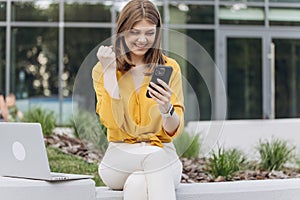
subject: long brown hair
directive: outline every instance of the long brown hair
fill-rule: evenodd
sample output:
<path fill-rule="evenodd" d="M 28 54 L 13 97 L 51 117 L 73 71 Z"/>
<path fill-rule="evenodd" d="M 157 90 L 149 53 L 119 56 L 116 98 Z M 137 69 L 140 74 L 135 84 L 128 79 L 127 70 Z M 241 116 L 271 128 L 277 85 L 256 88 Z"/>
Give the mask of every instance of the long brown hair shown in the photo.
<path fill-rule="evenodd" d="M 158 64 L 165 64 L 163 53 L 161 48 L 162 26 L 161 17 L 159 12 L 156 7 L 151 1 L 147 0 L 131 0 L 123 9 L 120 14 L 117 22 L 115 43 L 114 45 L 116 56 L 116 61 L 117 67 L 120 71 L 125 72 L 131 69 L 131 67 L 135 65 L 131 62 L 130 52 L 125 42 L 124 35 L 123 33 L 132 29 L 135 24 L 140 21 L 144 19 L 156 25 L 157 31 L 156 29 L 155 41 L 152 47 L 148 49 L 144 57 L 144 61 L 147 65 L 148 69 L 147 74 L 152 72 L 155 65 Z"/>

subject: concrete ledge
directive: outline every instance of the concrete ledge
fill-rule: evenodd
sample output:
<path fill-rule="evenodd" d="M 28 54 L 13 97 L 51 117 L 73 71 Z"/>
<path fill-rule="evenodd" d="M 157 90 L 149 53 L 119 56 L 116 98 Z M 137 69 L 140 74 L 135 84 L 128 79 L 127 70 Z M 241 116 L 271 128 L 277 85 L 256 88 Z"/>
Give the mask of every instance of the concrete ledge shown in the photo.
<path fill-rule="evenodd" d="M 123 191 L 116 191 L 112 190 L 107 187 L 96 187 L 96 200 L 123 200 Z"/>
<path fill-rule="evenodd" d="M 179 188 L 177 189 L 176 194 L 178 200 L 197 200 L 201 199 L 210 200 L 255 200 L 299 200 L 300 196 L 300 179 L 277 179 L 275 180 L 259 180 L 243 181 L 229 182 L 207 183 L 181 184 Z M 121 191 L 113 191 L 105 187 L 96 187 L 96 200 L 122 200 L 123 192 Z"/>
<path fill-rule="evenodd" d="M 91 179 L 68 181 L 64 181 L 52 183 L 45 181 L 31 180 L 27 179 L 15 178 L 0 177 L 0 199 L 7 200 L 95 200 L 95 182 Z"/>

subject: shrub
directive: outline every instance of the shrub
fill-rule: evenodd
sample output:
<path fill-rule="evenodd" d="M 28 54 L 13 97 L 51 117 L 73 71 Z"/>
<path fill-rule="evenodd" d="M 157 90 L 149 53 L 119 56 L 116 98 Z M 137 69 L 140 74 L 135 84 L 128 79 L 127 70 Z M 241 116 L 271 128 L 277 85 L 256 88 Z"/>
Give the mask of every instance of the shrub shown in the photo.
<path fill-rule="evenodd" d="M 260 140 L 257 149 L 259 153 L 261 161 L 260 160 L 260 165 L 263 169 L 268 170 L 279 170 L 289 161 L 293 158 L 293 157 L 292 153 L 295 148 L 295 146 L 288 147 L 287 141 L 283 141 L 278 139 L 271 138 L 273 139 L 270 141 L 264 141 L 264 142 Z"/>
<path fill-rule="evenodd" d="M 28 111 L 24 113 L 24 117 L 22 121 L 25 122 L 33 122 L 40 123 L 43 131 L 43 134 L 48 136 L 52 134 L 52 132 L 56 125 L 56 118 L 53 111 L 47 110 L 40 107 L 34 107 L 33 109 L 29 109 Z"/>
<path fill-rule="evenodd" d="M 196 134 L 197 135 L 192 135 L 186 132 L 184 132 L 174 139 L 174 144 L 178 155 L 181 155 L 182 157 L 189 158 L 196 158 L 199 156 L 200 148 L 200 144 L 199 139 L 200 133 Z"/>
<path fill-rule="evenodd" d="M 300 171 L 300 158 L 298 154 L 296 157 L 295 155 L 295 161 L 294 159 L 295 163 L 295 167 L 297 167 L 299 173 Z"/>
<path fill-rule="evenodd" d="M 227 179 L 232 176 L 235 172 L 239 171 L 241 166 L 245 163 L 245 159 L 243 155 L 242 156 L 242 152 L 236 149 L 225 150 L 225 149 L 219 147 L 217 152 L 212 152 L 212 154 L 210 158 L 209 159 L 208 170 L 214 178 L 217 178 L 218 176 L 222 176 Z"/>
<path fill-rule="evenodd" d="M 100 153 L 104 153 L 108 145 L 108 143 L 106 137 L 106 129 L 100 121 L 99 117 L 94 113 L 91 113 L 87 111 L 81 110 L 79 110 L 72 120 L 71 118 L 70 121 L 71 125 L 74 130 L 74 133 L 75 137 L 79 138 L 86 141 L 91 142 L 96 150 L 102 152 Z"/>

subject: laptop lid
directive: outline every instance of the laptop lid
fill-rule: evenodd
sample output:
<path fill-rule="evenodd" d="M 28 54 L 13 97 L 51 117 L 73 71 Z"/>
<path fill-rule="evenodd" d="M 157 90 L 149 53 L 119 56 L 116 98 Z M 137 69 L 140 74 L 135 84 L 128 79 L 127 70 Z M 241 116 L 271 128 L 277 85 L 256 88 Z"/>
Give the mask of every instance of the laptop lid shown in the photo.
<path fill-rule="evenodd" d="M 61 180 L 86 178 L 90 178 L 93 176 L 79 175 L 77 177 L 73 175 L 69 178 L 55 178 L 53 179 L 51 174 L 46 150 L 41 126 L 39 123 L 0 123 L 0 175 L 5 176 L 27 178 L 45 180 Z"/>

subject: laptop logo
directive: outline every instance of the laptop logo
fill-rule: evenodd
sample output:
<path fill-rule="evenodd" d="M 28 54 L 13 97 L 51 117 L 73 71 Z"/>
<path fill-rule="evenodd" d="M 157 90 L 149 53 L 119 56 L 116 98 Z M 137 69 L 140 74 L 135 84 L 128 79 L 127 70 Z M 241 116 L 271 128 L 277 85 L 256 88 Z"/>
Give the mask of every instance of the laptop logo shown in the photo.
<path fill-rule="evenodd" d="M 24 147 L 23 144 L 17 141 L 13 143 L 12 147 L 12 151 L 14 156 L 17 160 L 21 161 L 25 160 L 26 156 L 26 152 Z"/>

